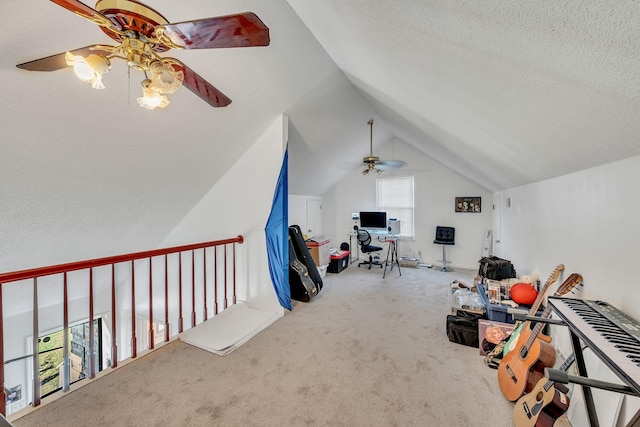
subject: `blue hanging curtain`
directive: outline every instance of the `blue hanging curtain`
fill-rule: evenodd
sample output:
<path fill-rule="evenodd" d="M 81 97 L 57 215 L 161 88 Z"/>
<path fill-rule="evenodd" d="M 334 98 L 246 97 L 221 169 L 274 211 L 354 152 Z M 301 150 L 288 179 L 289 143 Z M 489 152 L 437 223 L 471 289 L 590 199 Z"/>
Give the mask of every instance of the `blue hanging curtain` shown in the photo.
<path fill-rule="evenodd" d="M 289 310 L 292 310 L 289 280 L 288 223 L 288 148 L 285 152 L 279 177 L 275 191 L 271 210 L 265 230 L 269 270 L 272 282 L 278 299 L 281 306 Z"/>

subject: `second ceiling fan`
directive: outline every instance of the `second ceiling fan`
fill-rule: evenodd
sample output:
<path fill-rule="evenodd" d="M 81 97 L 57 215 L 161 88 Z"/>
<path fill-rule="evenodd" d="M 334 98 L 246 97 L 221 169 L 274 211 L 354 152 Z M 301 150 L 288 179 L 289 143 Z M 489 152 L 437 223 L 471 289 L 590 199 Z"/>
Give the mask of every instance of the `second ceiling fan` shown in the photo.
<path fill-rule="evenodd" d="M 370 128 L 370 155 L 363 158 L 363 162 L 368 167 L 362 171 L 363 175 L 367 175 L 371 172 L 376 171 L 380 176 L 386 170 L 399 168 L 404 166 L 408 163 L 398 160 L 382 160 L 378 157 L 373 155 L 373 141 L 373 124 L 375 120 L 371 119 L 367 122 Z"/>

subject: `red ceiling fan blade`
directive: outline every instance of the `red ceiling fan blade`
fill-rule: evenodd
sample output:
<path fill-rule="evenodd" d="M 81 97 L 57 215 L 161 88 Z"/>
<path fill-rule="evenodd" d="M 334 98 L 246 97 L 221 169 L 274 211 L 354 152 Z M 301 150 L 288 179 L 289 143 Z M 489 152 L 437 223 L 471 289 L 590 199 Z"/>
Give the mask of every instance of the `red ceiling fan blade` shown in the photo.
<path fill-rule="evenodd" d="M 77 0 L 51 0 L 51 1 L 64 8 L 96 24 L 121 30 L 121 28 L 102 14 L 94 9 Z"/>
<path fill-rule="evenodd" d="M 261 46 L 268 46 L 270 41 L 269 36 L 269 30 L 259 18 L 251 11 L 246 13 L 224 16 L 164 25 L 159 27 L 164 29 L 164 33 L 175 45 L 182 46 L 187 49 L 198 49 Z"/>
<path fill-rule="evenodd" d="M 184 74 L 183 86 L 187 88 L 197 95 L 206 102 L 214 107 L 224 107 L 228 105 L 233 101 L 188 67 L 183 64 L 175 63 L 171 65 L 178 71 L 182 71 Z"/>
<path fill-rule="evenodd" d="M 68 67 L 65 58 L 66 52 L 65 52 L 23 63 L 16 66 L 19 68 L 31 71 L 54 71 Z M 75 55 L 87 56 L 91 54 L 98 54 L 106 56 L 111 53 L 100 49 L 92 49 L 93 45 L 69 51 Z"/>

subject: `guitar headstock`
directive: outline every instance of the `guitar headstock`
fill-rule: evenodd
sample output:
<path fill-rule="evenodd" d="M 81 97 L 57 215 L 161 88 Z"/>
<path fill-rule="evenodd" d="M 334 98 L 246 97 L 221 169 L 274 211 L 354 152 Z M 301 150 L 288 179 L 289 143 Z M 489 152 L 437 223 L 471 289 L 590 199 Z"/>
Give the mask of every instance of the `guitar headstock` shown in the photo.
<path fill-rule="evenodd" d="M 562 283 L 556 292 L 556 295 L 560 296 L 564 295 L 583 282 L 583 277 L 577 273 L 573 273 Z"/>
<path fill-rule="evenodd" d="M 543 300 L 547 292 L 550 287 L 558 278 L 561 272 L 564 271 L 564 264 L 559 264 L 546 282 L 545 284 L 539 292 L 534 303 L 531 307 L 530 311 L 530 315 L 535 315 Z"/>
<path fill-rule="evenodd" d="M 551 285 L 556 282 L 561 272 L 563 272 L 565 268 L 563 264 L 559 264 L 555 269 L 548 279 L 545 283 L 540 292 L 541 295 L 544 295 Z"/>
<path fill-rule="evenodd" d="M 554 271 L 550 276 L 545 285 L 545 289 L 548 285 L 549 286 L 555 282 L 558 278 L 561 272 L 563 272 L 565 268 L 563 264 L 559 264 Z"/>

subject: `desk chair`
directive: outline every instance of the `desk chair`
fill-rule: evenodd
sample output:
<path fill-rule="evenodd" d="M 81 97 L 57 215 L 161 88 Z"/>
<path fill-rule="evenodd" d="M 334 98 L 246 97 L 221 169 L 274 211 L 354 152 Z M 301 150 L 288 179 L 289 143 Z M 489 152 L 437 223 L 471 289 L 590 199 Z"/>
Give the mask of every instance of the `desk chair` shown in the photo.
<path fill-rule="evenodd" d="M 435 239 L 433 243 L 442 245 L 443 255 L 442 262 L 442 266 L 441 271 L 445 272 L 449 272 L 454 270 L 447 267 L 447 263 L 451 262 L 447 260 L 446 251 L 446 246 L 455 244 L 455 227 L 436 226 L 436 232 Z"/>
<path fill-rule="evenodd" d="M 363 265 L 367 265 L 370 270 L 372 265 L 383 267 L 383 265 L 379 262 L 374 262 L 373 259 L 372 252 L 380 251 L 384 248 L 378 246 L 374 246 L 370 244 L 372 240 L 370 233 L 366 230 L 358 229 L 357 234 L 361 252 L 365 254 L 369 254 L 369 260 L 358 263 L 358 267 Z"/>

